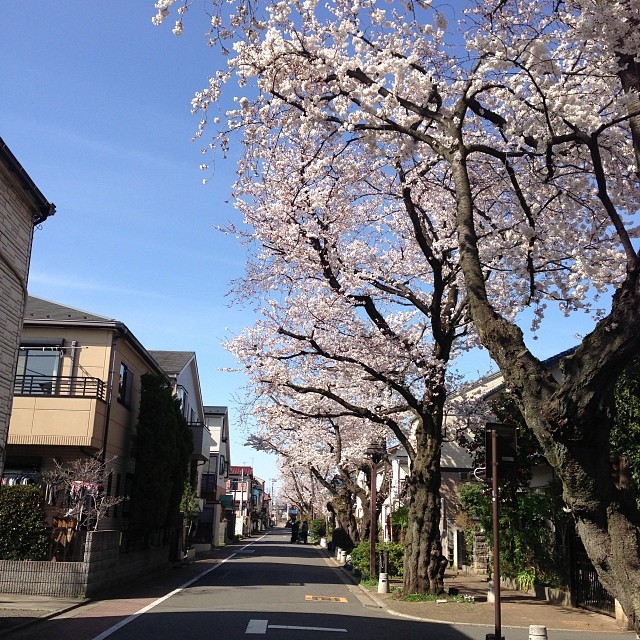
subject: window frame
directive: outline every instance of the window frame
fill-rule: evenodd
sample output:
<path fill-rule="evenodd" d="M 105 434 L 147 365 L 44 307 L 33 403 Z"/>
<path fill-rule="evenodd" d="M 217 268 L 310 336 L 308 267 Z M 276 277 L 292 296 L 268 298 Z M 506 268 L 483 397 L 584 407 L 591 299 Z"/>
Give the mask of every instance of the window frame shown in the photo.
<path fill-rule="evenodd" d="M 121 361 L 119 371 L 119 376 L 117 401 L 128 408 L 131 406 L 131 402 L 133 382 L 133 371 L 125 362 Z"/>

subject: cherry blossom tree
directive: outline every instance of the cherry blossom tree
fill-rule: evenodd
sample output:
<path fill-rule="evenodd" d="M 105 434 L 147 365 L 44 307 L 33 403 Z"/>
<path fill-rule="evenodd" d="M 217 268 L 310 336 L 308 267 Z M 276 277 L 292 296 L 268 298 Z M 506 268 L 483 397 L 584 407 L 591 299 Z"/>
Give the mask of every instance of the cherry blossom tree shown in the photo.
<path fill-rule="evenodd" d="M 406 539 L 405 584 L 406 592 L 441 591 L 444 583 L 440 534 L 440 454 L 448 364 L 457 348 L 469 345 L 464 296 L 460 295 L 459 270 L 451 248 L 455 240 L 451 210 L 433 207 L 429 199 L 429 179 L 410 166 L 397 167 L 382 153 L 376 162 L 363 164 L 347 142 L 323 140 L 318 150 L 315 141 L 279 135 L 261 161 L 268 169 L 258 175 L 250 171 L 238 181 L 239 204 L 260 248 L 237 294 L 263 297 L 265 319 L 246 331 L 229 346 L 256 385 L 255 394 L 272 403 L 274 397 L 304 397 L 304 409 L 296 409 L 309 418 L 357 418 L 361 423 L 360 458 L 371 441 L 380 437 L 371 426 L 385 426 L 406 449 L 411 460 L 409 532 Z"/>
<path fill-rule="evenodd" d="M 343 420 L 329 418 L 318 419 L 306 414 L 303 408 L 277 400 L 273 396 L 260 414 L 259 431 L 249 438 L 248 443 L 256 449 L 271 452 L 280 456 L 284 464 L 289 464 L 296 468 L 302 468 L 314 478 L 314 484 L 320 487 L 324 502 L 321 509 L 316 508 L 317 512 L 333 514 L 336 526 L 344 530 L 353 546 L 361 540 L 361 533 L 354 514 L 356 494 L 364 503 L 368 498 L 366 492 L 358 483 L 359 464 L 348 456 L 348 446 L 343 448 L 343 438 L 350 444 L 350 433 Z"/>
<path fill-rule="evenodd" d="M 300 514 L 310 517 L 318 513 L 323 513 L 321 498 L 321 488 L 318 484 L 316 479 L 307 467 L 293 463 L 289 458 L 282 456 L 278 461 L 280 488 L 280 498 L 291 507 L 296 508 Z"/>
<path fill-rule="evenodd" d="M 209 42 L 234 51 L 227 63 L 193 99 L 194 110 L 202 114 L 200 134 L 211 124 L 216 128 L 209 148 L 229 150 L 235 132 L 242 132 L 239 190 L 241 208 L 270 207 L 250 185 L 267 176 L 290 192 L 291 211 L 316 211 L 322 189 L 295 190 L 288 181 L 301 172 L 313 180 L 325 169 L 324 193 L 341 199 L 357 183 L 350 172 L 371 167 L 377 178 L 394 175 L 394 188 L 374 192 L 392 202 L 405 174 L 424 187 L 423 198 L 410 198 L 378 235 L 368 257 L 375 261 L 397 245 L 393 225 L 413 225 L 417 242 L 425 226 L 434 239 L 448 212 L 457 236 L 453 247 L 446 233 L 448 257 L 465 275 L 455 294 L 467 297 L 469 312 L 481 341 L 500 368 L 525 417 L 563 483 L 564 495 L 586 549 L 606 587 L 640 626 L 640 517 L 635 500 L 612 482 L 609 455 L 613 384 L 639 347 L 640 258 L 637 251 L 638 173 L 640 164 L 639 49 L 638 0 L 495 0 L 460 2 L 460 27 L 448 25 L 447 14 L 428 1 L 378 3 L 374 0 L 245 3 L 213 3 Z M 558 305 L 565 313 L 588 312 L 600 321 L 562 365 L 563 380 L 554 380 L 525 342 L 518 312 L 532 309 L 534 330 L 543 331 L 547 305 Z M 315 243 L 317 225 L 289 235 L 290 251 L 307 249 L 324 256 L 328 283 L 336 264 L 332 244 Z M 223 123 L 207 122 L 228 81 L 235 77 L 245 93 Z M 157 23 L 164 19 L 174 1 L 158 1 Z M 287 233 L 279 218 L 260 221 L 274 232 Z M 416 456 L 426 455 L 435 442 L 417 440 Z M 373 310 L 364 298 L 360 309 L 378 328 Z M 277 158 L 297 145 L 296 158 L 277 164 Z M 434 327 L 448 317 L 429 308 Z M 182 32 L 185 3 L 174 31 Z M 344 152 L 350 161 L 332 171 Z M 306 163 L 299 163 L 302 148 L 310 151 Z M 359 199 L 366 211 L 368 198 Z"/>

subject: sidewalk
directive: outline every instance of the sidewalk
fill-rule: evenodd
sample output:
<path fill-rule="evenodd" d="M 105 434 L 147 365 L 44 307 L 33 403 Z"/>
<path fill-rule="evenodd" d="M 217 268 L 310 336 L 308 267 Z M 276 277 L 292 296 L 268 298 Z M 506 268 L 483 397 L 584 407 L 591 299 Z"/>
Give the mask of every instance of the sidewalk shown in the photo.
<path fill-rule="evenodd" d="M 450 597 L 444 596 L 437 601 L 407 602 L 397 598 L 393 589 L 401 589 L 402 580 L 390 581 L 389 586 L 391 593 L 379 594 L 376 587 L 361 587 L 382 606 L 399 615 L 405 617 L 454 625 L 466 624 L 493 627 L 495 622 L 495 604 L 487 602 L 488 584 L 486 576 L 468 575 L 458 575 L 449 572 L 445 576 L 445 591 L 456 589 L 459 596 L 472 596 L 474 601 L 457 602 Z M 597 633 L 599 638 L 604 634 L 620 634 L 626 632 L 617 625 L 614 618 L 601 614 L 578 608 L 571 609 L 550 603 L 523 592 L 501 588 L 501 620 L 503 629 L 514 628 L 528 628 L 533 625 L 543 625 L 549 630 Z M 636 639 L 634 632 L 628 632 L 629 640 Z"/>
<path fill-rule="evenodd" d="M 95 599 L 69 598 L 0 593 L 0 638 L 17 629 L 69 612 L 79 607 L 83 608 L 82 616 L 87 619 L 87 627 L 91 627 L 88 637 L 92 637 L 103 631 L 95 626 L 97 620 L 107 620 L 110 625 L 116 618 L 126 618 L 192 579 L 201 574 L 209 568 L 219 564 L 251 541 L 251 539 L 245 539 L 239 542 L 216 548 L 198 555 L 195 561 L 188 564 L 178 565 L 156 572 L 129 585 L 101 594 Z"/>
<path fill-rule="evenodd" d="M 623 632 L 612 617 L 578 608 L 571 609 L 552 604 L 524 593 L 502 588 L 501 593 L 501 620 L 503 629 L 518 627 L 527 628 L 532 625 L 543 625 L 549 630 L 560 630 L 582 632 L 594 632 L 600 635 L 608 633 L 619 633 Z M 470 623 L 492 627 L 495 621 L 495 604 L 487 602 L 488 584 L 485 577 L 477 576 L 454 577 L 446 575 L 445 588 L 457 588 L 459 595 L 475 596 L 475 602 L 455 602 L 451 598 L 443 597 L 448 602 L 407 602 L 394 598 L 392 594 L 374 594 L 389 609 L 399 614 L 427 620 L 446 622 L 453 624 Z M 635 634 L 630 632 L 628 637 L 635 638 Z M 391 583 L 390 587 L 397 586 Z"/>

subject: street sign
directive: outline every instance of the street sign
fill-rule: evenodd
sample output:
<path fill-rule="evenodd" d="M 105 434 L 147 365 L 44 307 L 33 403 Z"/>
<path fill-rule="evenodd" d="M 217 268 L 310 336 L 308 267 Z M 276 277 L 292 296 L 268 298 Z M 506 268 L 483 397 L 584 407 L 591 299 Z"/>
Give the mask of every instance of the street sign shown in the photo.
<path fill-rule="evenodd" d="M 486 462 L 487 477 L 491 478 L 491 471 L 493 462 L 492 445 L 492 432 L 496 431 L 497 439 L 497 452 L 498 472 L 499 478 L 507 478 L 515 476 L 516 470 L 517 431 L 516 427 L 512 425 L 496 423 L 486 423 L 485 440 Z"/>

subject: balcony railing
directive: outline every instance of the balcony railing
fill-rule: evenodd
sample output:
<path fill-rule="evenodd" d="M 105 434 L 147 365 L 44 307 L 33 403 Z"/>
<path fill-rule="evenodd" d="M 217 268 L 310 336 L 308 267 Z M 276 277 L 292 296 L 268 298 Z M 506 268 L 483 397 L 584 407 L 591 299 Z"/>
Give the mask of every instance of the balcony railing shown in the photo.
<path fill-rule="evenodd" d="M 15 377 L 14 388 L 14 396 L 39 396 L 72 397 L 94 398 L 106 401 L 106 384 L 102 380 L 92 377 L 55 377 L 32 375 L 19 375 Z"/>

